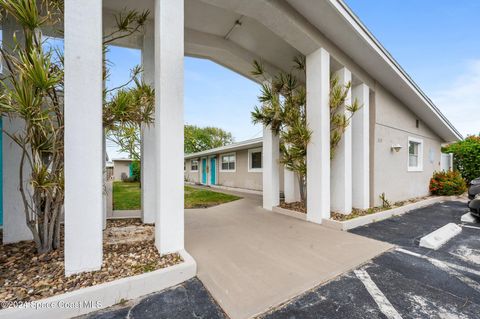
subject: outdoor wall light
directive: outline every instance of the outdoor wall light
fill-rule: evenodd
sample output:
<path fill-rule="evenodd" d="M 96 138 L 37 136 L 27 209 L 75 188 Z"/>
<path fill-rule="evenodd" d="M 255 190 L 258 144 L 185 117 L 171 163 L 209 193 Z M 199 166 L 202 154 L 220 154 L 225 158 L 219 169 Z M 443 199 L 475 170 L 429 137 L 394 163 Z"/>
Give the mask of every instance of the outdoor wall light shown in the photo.
<path fill-rule="evenodd" d="M 391 146 L 391 150 L 397 152 L 399 152 L 402 147 L 400 144 L 395 144 Z"/>

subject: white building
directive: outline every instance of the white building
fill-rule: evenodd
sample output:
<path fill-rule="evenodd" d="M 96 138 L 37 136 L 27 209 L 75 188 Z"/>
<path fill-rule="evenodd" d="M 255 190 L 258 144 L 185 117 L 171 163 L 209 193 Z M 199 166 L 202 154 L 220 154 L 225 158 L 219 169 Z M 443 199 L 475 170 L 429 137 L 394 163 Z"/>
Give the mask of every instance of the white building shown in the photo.
<path fill-rule="evenodd" d="M 143 140 L 143 220 L 156 223 L 155 242 L 161 254 L 184 250 L 183 143 L 183 60 L 185 55 L 210 59 L 253 80 L 250 72 L 253 59 L 262 60 L 269 74 L 274 75 L 281 70 L 289 71 L 293 56 L 306 56 L 307 75 L 304 81 L 307 89 L 308 121 L 313 134 L 308 150 L 308 220 L 317 224 L 329 217 L 332 210 L 348 213 L 353 207 L 364 208 L 377 204 L 378 195 L 383 192 L 393 200 L 418 196 L 426 193 L 426 184 L 432 172 L 440 167 L 440 144 L 458 140 L 462 137 L 432 102 L 341 0 L 82 0 L 65 0 L 65 269 L 67 274 L 100 269 L 102 262 L 102 225 L 105 217 L 103 200 L 102 101 L 102 32 L 108 32 L 114 23 L 113 14 L 127 8 L 151 11 L 151 16 L 143 34 L 118 41 L 117 45 L 142 49 L 145 81 L 154 84 L 157 95 L 154 127 L 147 131 Z M 30 239 L 31 235 L 25 224 L 17 187 L 18 149 L 3 136 L 3 183 L 4 243 Z M 334 161 L 330 163 L 329 80 L 334 72 L 343 83 L 352 82 L 351 97 L 359 100 L 363 107 L 354 117 L 339 146 Z M 279 202 L 278 138 L 266 128 L 263 140 L 263 208 L 270 209 Z M 19 127 L 19 123 L 4 119 L 4 128 L 13 132 Z M 16 27 L 3 25 L 4 39 L 8 39 Z M 86 170 L 78 170 L 79 162 Z"/>

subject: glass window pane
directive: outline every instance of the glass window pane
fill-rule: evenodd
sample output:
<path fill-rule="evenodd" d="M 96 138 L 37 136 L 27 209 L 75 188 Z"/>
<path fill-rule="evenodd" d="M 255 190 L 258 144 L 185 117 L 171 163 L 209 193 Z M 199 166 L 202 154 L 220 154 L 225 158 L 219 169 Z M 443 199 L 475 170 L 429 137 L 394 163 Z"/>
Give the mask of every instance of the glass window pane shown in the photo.
<path fill-rule="evenodd" d="M 224 163 L 226 162 L 222 163 L 222 170 L 228 170 L 228 163 Z"/>
<path fill-rule="evenodd" d="M 417 167 L 418 165 L 418 156 L 414 155 L 409 155 L 409 166 L 412 167 Z"/>
<path fill-rule="evenodd" d="M 251 153 L 251 168 L 254 169 L 258 169 L 262 168 L 262 153 L 260 152 L 255 152 Z"/>

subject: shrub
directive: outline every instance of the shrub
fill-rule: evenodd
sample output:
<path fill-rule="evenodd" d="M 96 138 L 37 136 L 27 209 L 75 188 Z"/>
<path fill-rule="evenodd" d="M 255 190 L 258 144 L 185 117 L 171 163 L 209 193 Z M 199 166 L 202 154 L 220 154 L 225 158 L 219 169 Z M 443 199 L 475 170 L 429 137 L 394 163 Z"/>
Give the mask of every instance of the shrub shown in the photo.
<path fill-rule="evenodd" d="M 141 178 L 141 168 L 140 161 L 136 160 L 131 163 L 131 178 L 133 182 L 139 182 Z"/>
<path fill-rule="evenodd" d="M 447 153 L 453 153 L 454 161 L 454 168 L 460 172 L 464 179 L 468 182 L 480 176 L 480 136 L 469 136 L 464 140 L 460 141 L 450 145 L 444 148 L 443 151 Z"/>
<path fill-rule="evenodd" d="M 434 172 L 433 176 L 430 181 L 430 192 L 434 195 L 460 195 L 464 193 L 467 189 L 466 184 L 459 171 L 442 171 L 440 172 Z"/>

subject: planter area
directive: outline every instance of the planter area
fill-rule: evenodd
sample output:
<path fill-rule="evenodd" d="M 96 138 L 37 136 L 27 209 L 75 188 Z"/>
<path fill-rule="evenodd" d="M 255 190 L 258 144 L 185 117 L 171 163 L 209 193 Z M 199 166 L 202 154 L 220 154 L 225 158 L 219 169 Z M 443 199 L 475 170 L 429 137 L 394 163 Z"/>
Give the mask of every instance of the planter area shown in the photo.
<path fill-rule="evenodd" d="M 442 202 L 450 200 L 457 200 L 462 198 L 455 196 L 438 196 L 434 197 L 430 197 L 415 202 L 411 202 L 403 206 L 399 206 L 381 211 L 350 219 L 342 221 L 331 219 L 327 219 L 323 220 L 323 225 L 327 227 L 339 230 L 344 230 L 344 231 L 376 222 L 389 218 L 393 216 L 401 215 L 410 211 L 416 209 Z"/>
<path fill-rule="evenodd" d="M 395 203 L 390 207 L 376 207 L 366 210 L 354 210 L 350 215 L 345 215 L 333 212 L 330 219 L 325 219 L 321 222 L 324 226 L 335 229 L 344 231 L 382 220 L 394 216 L 403 214 L 409 211 L 434 204 L 440 202 L 451 200 L 462 200 L 462 198 L 457 196 L 429 196 Z M 282 202 L 279 207 L 274 207 L 272 211 L 303 220 L 306 220 L 306 215 L 304 207 L 301 203 L 291 203 L 287 204 Z"/>
<path fill-rule="evenodd" d="M 107 228 L 104 232 L 103 252 L 104 256 L 103 264 L 101 270 L 64 277 L 64 262 L 63 237 L 61 241 L 61 249 L 40 255 L 37 255 L 33 241 L 26 241 L 14 244 L 0 245 L 0 284 L 2 288 L 0 294 L 0 301 L 24 303 L 37 300 L 116 280 L 120 278 L 128 277 L 158 270 L 178 264 L 183 261 L 179 254 L 171 254 L 160 256 L 155 246 L 153 237 L 154 229 L 152 225 L 144 225 L 138 220 L 129 219 L 120 221 L 107 221 Z M 2 307 L 9 304 L 1 304 Z"/>

